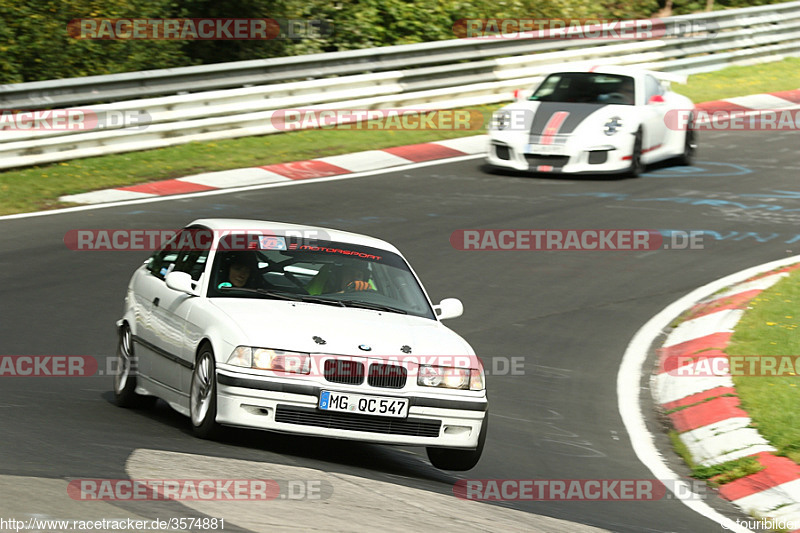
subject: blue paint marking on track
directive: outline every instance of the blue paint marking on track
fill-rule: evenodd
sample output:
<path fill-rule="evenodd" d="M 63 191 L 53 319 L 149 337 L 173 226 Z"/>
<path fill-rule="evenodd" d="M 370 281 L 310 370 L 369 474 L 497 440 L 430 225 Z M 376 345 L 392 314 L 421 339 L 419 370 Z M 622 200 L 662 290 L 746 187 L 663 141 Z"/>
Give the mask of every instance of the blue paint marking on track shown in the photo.
<path fill-rule="evenodd" d="M 723 177 L 743 175 L 748 174 L 754 171 L 743 166 L 730 163 L 702 161 L 704 162 L 696 162 L 694 166 L 679 166 L 669 167 L 642 174 L 642 177 L 651 178 L 699 177 Z M 727 167 L 731 170 L 714 170 L 715 165 L 717 167 Z"/>
<path fill-rule="evenodd" d="M 785 206 L 764 203 L 748 204 L 727 200 L 712 198 L 680 197 L 665 197 L 639 198 L 633 197 L 631 194 L 623 193 L 587 192 L 585 193 L 563 193 L 559 196 L 587 196 L 601 198 L 605 198 L 620 201 L 626 200 L 632 202 L 653 202 L 676 203 L 697 206 L 730 207 L 746 211 L 749 210 L 761 210 L 785 213 L 800 212 L 800 208 L 789 208 Z"/>
<path fill-rule="evenodd" d="M 758 243 L 766 243 L 778 239 L 787 244 L 794 244 L 800 242 L 800 234 L 767 233 L 763 234 L 750 231 L 727 231 L 723 233 L 718 231 L 703 229 L 704 230 L 696 229 L 688 230 L 682 229 L 678 230 L 674 229 L 659 229 L 658 232 L 666 238 L 691 236 L 699 237 L 703 240 L 708 237 L 718 241 L 724 241 L 728 240 L 735 241 L 753 240 Z"/>

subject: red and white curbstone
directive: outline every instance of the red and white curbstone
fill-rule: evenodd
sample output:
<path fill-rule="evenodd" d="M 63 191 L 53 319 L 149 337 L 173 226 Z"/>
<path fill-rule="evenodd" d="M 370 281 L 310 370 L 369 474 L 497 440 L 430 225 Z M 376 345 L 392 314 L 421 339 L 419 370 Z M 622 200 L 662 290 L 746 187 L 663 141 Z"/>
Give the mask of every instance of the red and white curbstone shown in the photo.
<path fill-rule="evenodd" d="M 60 197 L 60 201 L 87 204 L 102 203 L 247 186 L 337 176 L 429 161 L 482 153 L 486 150 L 486 135 L 480 135 L 442 141 L 395 147 L 381 150 L 372 150 L 308 160 L 206 173 L 174 179 L 146 183 L 125 187 L 96 191 Z"/>
<path fill-rule="evenodd" d="M 738 284 L 691 308 L 686 319 L 669 334 L 659 351 L 659 372 L 652 379 L 652 390 L 657 403 L 664 409 L 695 462 L 701 465 L 709 466 L 752 455 L 764 466 L 764 470 L 722 485 L 719 494 L 730 500 L 748 514 L 773 520 L 800 524 L 800 466 L 790 459 L 774 455 L 775 449 L 752 426 L 752 421 L 740 405 L 730 373 L 726 371 L 694 376 L 694 365 L 701 365 L 700 360 L 692 361 L 692 356 L 702 355 L 707 368 L 720 368 L 713 365 L 714 358 L 724 359 L 727 370 L 727 355 L 723 352 L 729 342 L 736 324 L 742 317 L 750 301 L 800 266 L 794 265 Z"/>

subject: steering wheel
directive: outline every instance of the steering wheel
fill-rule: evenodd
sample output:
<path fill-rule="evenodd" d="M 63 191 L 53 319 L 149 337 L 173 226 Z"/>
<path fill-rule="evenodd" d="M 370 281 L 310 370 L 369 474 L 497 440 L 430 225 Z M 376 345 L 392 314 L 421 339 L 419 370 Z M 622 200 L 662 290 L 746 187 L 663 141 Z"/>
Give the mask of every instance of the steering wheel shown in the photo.
<path fill-rule="evenodd" d="M 362 292 L 370 291 L 375 292 L 375 290 L 370 286 L 368 282 L 360 281 L 355 281 L 350 283 L 345 287 L 343 292 L 347 293 Z M 356 286 L 357 283 L 363 283 L 367 284 L 368 288 L 361 289 L 357 289 Z"/>

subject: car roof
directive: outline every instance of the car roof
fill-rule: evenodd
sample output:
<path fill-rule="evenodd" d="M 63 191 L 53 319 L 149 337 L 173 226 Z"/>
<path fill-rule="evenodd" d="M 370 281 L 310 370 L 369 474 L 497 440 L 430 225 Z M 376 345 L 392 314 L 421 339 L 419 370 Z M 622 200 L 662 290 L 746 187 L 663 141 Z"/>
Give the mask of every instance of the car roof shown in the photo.
<path fill-rule="evenodd" d="M 332 241 L 384 249 L 402 255 L 396 247 L 385 241 L 369 236 L 323 227 L 302 225 L 273 221 L 227 218 L 207 218 L 194 220 L 189 226 L 200 225 L 216 231 L 228 231 L 235 233 L 250 231 L 279 232 L 317 232 L 316 238 L 328 239 Z"/>
<path fill-rule="evenodd" d="M 635 79 L 641 79 L 648 75 L 652 76 L 661 82 L 674 82 L 683 84 L 687 83 L 688 75 L 669 72 L 654 71 L 630 66 L 616 65 L 597 65 L 587 68 L 577 68 L 574 70 L 560 70 L 551 72 L 547 75 L 570 73 L 596 73 L 618 75 L 631 77 Z"/>

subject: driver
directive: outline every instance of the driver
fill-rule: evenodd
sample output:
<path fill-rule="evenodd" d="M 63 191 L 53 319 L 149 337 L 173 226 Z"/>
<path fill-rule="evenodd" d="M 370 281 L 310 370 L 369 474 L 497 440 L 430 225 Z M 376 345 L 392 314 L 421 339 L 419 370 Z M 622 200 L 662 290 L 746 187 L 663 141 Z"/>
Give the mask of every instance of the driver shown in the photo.
<path fill-rule="evenodd" d="M 372 290 L 373 288 L 369 281 L 369 269 L 365 266 L 345 265 L 342 270 L 342 278 L 341 291 L 359 291 Z"/>

